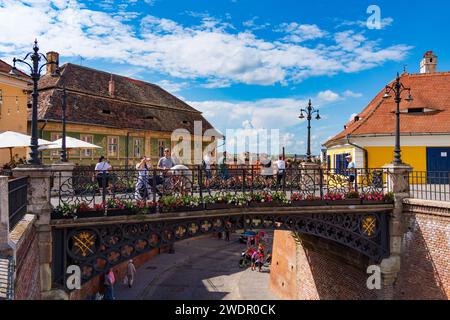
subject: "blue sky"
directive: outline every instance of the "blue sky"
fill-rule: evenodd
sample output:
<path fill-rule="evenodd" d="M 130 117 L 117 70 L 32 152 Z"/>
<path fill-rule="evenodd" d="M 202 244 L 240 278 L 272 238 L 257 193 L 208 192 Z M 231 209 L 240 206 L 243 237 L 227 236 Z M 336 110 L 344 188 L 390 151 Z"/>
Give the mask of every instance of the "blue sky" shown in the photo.
<path fill-rule="evenodd" d="M 201 111 L 219 130 L 256 128 L 278 129 L 288 153 L 305 153 L 306 124 L 298 118 L 299 110 L 311 98 L 314 104 L 320 108 L 322 120 L 313 122 L 313 152 L 318 153 L 321 144 L 341 130 L 352 114 L 359 112 L 385 84 L 407 65 L 407 70 L 412 73 L 418 72 L 420 59 L 425 51 L 432 50 L 439 56 L 438 71 L 450 70 L 450 45 L 446 22 L 450 6 L 447 1 L 435 1 L 429 5 L 422 1 L 376 1 L 354 0 L 343 1 L 223 0 L 127 0 L 0 0 L 0 58 L 8 62 L 15 56 L 23 56 L 31 47 L 33 40 L 37 36 L 42 52 L 53 50 L 60 52 L 62 63 L 71 62 L 152 82 L 160 85 Z M 366 12 L 370 5 L 377 5 L 381 11 L 381 29 L 368 29 L 366 22 L 370 15 Z"/>

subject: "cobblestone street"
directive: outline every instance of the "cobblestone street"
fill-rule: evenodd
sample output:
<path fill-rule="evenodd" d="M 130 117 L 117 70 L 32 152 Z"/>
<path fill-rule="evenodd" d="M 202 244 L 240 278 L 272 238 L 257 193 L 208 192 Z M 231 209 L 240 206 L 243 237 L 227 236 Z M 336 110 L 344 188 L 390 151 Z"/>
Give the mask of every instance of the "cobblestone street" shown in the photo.
<path fill-rule="evenodd" d="M 232 234 L 230 242 L 207 236 L 183 241 L 175 244 L 175 254 L 164 254 L 157 256 L 138 269 L 134 287 L 130 289 L 121 283 L 116 286 L 116 299 L 131 299 L 146 300 L 150 299 L 173 300 L 177 299 L 184 300 L 232 300 L 236 299 L 251 300 L 260 300 L 277 299 L 277 297 L 268 290 L 269 280 L 269 270 L 265 267 L 262 272 L 252 271 L 248 268 L 242 270 L 238 265 L 241 251 L 245 249 L 245 244 L 239 243 L 237 234 Z"/>

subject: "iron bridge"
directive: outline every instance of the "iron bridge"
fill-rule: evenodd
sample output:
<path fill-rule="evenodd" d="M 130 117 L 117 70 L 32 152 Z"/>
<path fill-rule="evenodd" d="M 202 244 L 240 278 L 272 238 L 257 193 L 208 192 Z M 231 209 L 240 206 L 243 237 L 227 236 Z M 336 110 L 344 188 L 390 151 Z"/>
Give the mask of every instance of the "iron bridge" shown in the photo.
<path fill-rule="evenodd" d="M 80 219 L 71 222 L 60 221 L 53 225 L 53 277 L 55 287 L 64 288 L 67 266 L 76 264 L 81 268 L 83 284 L 113 267 L 145 252 L 182 240 L 228 229 L 232 231 L 243 229 L 287 230 L 330 240 L 362 253 L 375 263 L 379 263 L 384 258 L 389 256 L 389 237 L 388 224 L 392 206 L 360 206 L 350 209 L 347 205 L 341 208 L 331 207 L 321 209 L 317 208 L 267 208 L 249 209 L 200 212 L 192 212 L 158 215 L 142 220 L 117 217 L 99 219 Z"/>

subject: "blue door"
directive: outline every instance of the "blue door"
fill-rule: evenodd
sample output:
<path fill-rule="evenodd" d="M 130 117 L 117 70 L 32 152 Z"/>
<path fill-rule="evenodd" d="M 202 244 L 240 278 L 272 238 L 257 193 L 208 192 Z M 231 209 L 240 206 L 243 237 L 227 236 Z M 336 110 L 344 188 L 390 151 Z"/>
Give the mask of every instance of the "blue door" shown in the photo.
<path fill-rule="evenodd" d="M 449 184 L 450 168 L 450 147 L 427 147 L 427 179 L 428 183 L 433 184 Z"/>

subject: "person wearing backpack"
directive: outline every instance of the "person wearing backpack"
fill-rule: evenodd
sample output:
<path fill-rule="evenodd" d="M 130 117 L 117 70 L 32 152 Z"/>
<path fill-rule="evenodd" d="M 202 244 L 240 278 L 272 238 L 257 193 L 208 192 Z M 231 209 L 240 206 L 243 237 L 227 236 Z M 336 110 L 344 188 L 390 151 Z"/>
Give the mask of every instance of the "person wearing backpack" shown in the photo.
<path fill-rule="evenodd" d="M 272 181 L 274 173 L 271 160 L 267 155 L 263 155 L 261 161 L 260 159 L 261 169 L 260 174 L 265 180 L 265 190 L 269 190 L 270 189 L 272 185 Z"/>
<path fill-rule="evenodd" d="M 208 190 L 209 188 L 209 182 L 212 177 L 211 167 L 211 163 L 213 155 L 213 154 L 211 151 L 210 153 L 206 153 L 202 161 L 202 168 L 204 172 L 205 178 L 205 186 Z"/>

